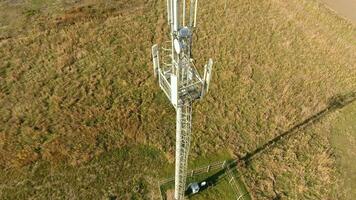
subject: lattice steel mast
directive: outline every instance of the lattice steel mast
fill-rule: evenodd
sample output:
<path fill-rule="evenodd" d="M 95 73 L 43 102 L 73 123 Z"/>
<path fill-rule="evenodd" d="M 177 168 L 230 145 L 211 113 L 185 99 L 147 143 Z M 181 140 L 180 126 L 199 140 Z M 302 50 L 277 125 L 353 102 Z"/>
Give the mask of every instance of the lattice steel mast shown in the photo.
<path fill-rule="evenodd" d="M 170 28 L 171 41 L 167 41 L 168 47 L 162 45 L 162 54 L 160 57 L 158 45 L 153 45 L 152 52 L 154 71 L 155 77 L 158 77 L 160 87 L 164 92 L 176 110 L 176 150 L 175 173 L 175 191 L 174 196 L 175 200 L 183 200 L 186 187 L 186 182 L 187 164 L 191 138 L 191 134 L 192 104 L 194 100 L 201 99 L 208 90 L 213 62 L 210 58 L 208 63 L 204 68 L 204 74 L 201 78 L 195 66 L 191 53 L 193 32 L 196 27 L 197 10 L 198 6 L 198 0 L 190 0 L 190 6 L 187 5 L 185 0 L 167 0 L 167 17 Z M 186 12 L 189 8 L 189 16 L 186 16 Z M 189 18 L 189 23 L 186 25 L 186 18 Z"/>

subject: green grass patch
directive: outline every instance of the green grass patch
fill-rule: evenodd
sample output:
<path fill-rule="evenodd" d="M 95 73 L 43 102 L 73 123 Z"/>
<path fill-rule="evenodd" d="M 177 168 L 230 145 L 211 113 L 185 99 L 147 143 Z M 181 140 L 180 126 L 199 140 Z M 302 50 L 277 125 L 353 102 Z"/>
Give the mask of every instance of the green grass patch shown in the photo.
<path fill-rule="evenodd" d="M 354 172 L 356 171 L 356 160 L 354 159 L 356 156 L 356 148 L 355 144 L 356 140 L 356 125 L 355 121 L 356 117 L 356 102 L 348 106 L 341 111 L 337 114 L 334 120 L 331 138 L 331 143 L 336 151 L 336 158 L 337 170 L 340 175 L 338 182 L 339 186 L 335 187 L 335 194 L 339 194 L 339 198 L 350 200 L 356 197 L 356 188 L 351 186 L 356 182 L 356 176 Z"/>

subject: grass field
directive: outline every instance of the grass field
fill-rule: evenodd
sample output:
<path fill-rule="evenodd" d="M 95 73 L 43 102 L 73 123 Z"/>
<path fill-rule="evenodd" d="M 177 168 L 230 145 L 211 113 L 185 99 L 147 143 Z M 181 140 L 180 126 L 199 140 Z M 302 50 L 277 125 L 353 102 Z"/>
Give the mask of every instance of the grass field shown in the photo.
<path fill-rule="evenodd" d="M 337 171 L 341 179 L 338 180 L 337 190 L 347 199 L 352 199 L 356 197 L 356 191 L 353 187 L 356 182 L 356 176 L 354 172 L 355 171 L 356 161 L 355 159 L 356 155 L 356 125 L 355 121 L 356 117 L 356 103 L 354 103 L 349 106 L 343 110 L 338 113 L 334 119 L 333 128 L 332 130 L 334 134 L 330 136 L 332 144 L 335 150 L 336 158 Z"/>
<path fill-rule="evenodd" d="M 174 166 L 175 120 L 174 110 L 160 90 L 152 72 L 150 53 L 152 44 L 164 41 L 166 37 L 165 1 L 145 0 L 130 1 L 126 0 L 114 1 L 85 0 L 46 1 L 42 0 L 14 1 L 0 1 L 0 199 L 158 199 L 157 181 L 172 175 Z M 355 199 L 355 162 L 355 147 L 356 39 L 356 27 L 315 1 L 299 0 L 234 1 L 210 0 L 200 6 L 198 27 L 195 38 L 193 54 L 199 66 L 203 65 L 209 57 L 214 58 L 214 71 L 209 96 L 194 105 L 193 124 L 193 135 L 190 166 L 195 167 L 211 161 L 232 157 L 245 162 L 241 170 L 253 199 Z"/>

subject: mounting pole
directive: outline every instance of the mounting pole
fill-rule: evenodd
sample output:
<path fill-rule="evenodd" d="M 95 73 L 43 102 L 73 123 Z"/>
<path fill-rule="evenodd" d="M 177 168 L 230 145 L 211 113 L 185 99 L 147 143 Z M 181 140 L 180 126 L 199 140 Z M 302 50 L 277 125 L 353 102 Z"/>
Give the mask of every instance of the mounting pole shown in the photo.
<path fill-rule="evenodd" d="M 175 161 L 175 191 L 174 195 L 175 199 L 179 199 L 180 193 L 181 188 L 179 188 L 180 186 L 181 179 L 180 175 L 180 171 L 179 171 L 181 163 L 181 149 L 180 149 L 182 144 L 181 143 L 181 118 L 182 110 L 181 106 L 178 106 L 176 110 L 176 151 L 175 156 L 176 154 Z"/>
<path fill-rule="evenodd" d="M 173 0 L 173 25 L 174 23 L 173 27 L 174 29 L 172 30 L 177 31 L 178 31 L 179 21 L 179 0 Z"/>
<path fill-rule="evenodd" d="M 197 4 L 198 0 L 190 0 L 189 23 L 187 27 L 185 22 L 186 16 L 186 0 L 167 0 L 167 20 L 171 29 L 170 34 L 172 40 L 165 42 L 171 46 L 162 46 L 162 53 L 159 53 L 159 49 L 157 44 L 152 46 L 152 54 L 154 73 L 158 78 L 160 87 L 171 103 L 176 110 L 176 130 L 175 175 L 175 189 L 174 196 L 175 200 L 184 200 L 184 196 L 186 189 L 186 182 L 188 162 L 188 158 L 191 140 L 191 133 L 192 105 L 195 100 L 201 99 L 207 93 L 211 77 L 212 67 L 213 63 L 211 58 L 204 68 L 204 77 L 202 78 L 197 70 L 191 55 L 193 32 L 196 25 L 197 11 L 198 7 Z"/>

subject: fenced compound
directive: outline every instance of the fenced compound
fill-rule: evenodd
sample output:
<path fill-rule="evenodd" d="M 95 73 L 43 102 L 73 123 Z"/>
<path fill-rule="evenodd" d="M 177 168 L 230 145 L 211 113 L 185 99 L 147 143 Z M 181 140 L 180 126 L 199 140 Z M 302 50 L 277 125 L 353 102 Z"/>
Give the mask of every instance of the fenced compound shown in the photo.
<path fill-rule="evenodd" d="M 252 199 L 248 195 L 248 192 L 246 188 L 242 189 L 241 186 L 242 184 L 245 188 L 246 187 L 243 180 L 242 179 L 241 174 L 237 173 L 236 164 L 237 164 L 236 161 L 233 161 L 226 166 L 226 173 L 228 177 L 229 181 L 228 181 L 229 183 L 232 187 L 236 195 L 236 200 L 248 199 Z M 235 170 L 237 174 L 237 177 L 235 176 L 234 171 Z M 247 195 L 248 197 L 246 198 Z"/>
<path fill-rule="evenodd" d="M 226 161 L 227 163 L 226 159 L 225 161 L 216 162 L 203 167 L 197 168 L 187 172 L 187 177 L 194 177 L 192 176 L 197 175 L 210 172 L 210 171 L 214 171 L 219 169 L 223 169 L 226 165 Z M 157 184 L 162 185 L 163 185 L 170 182 L 174 181 L 174 177 L 169 178 L 165 179 L 164 179 L 158 182 L 160 183 Z"/>
<path fill-rule="evenodd" d="M 237 160 L 230 161 L 224 160 L 226 161 L 221 161 L 212 163 L 208 165 L 201 167 L 188 171 L 187 176 L 187 180 L 198 176 L 207 175 L 206 178 L 210 178 L 209 177 L 219 173 L 223 174 L 227 179 L 230 186 L 236 198 L 233 199 L 240 200 L 252 200 L 248 193 L 245 185 L 241 175 L 237 170 Z M 167 200 L 166 193 L 166 189 L 174 187 L 174 177 L 172 177 L 159 181 L 158 186 L 161 198 L 161 200 Z"/>

